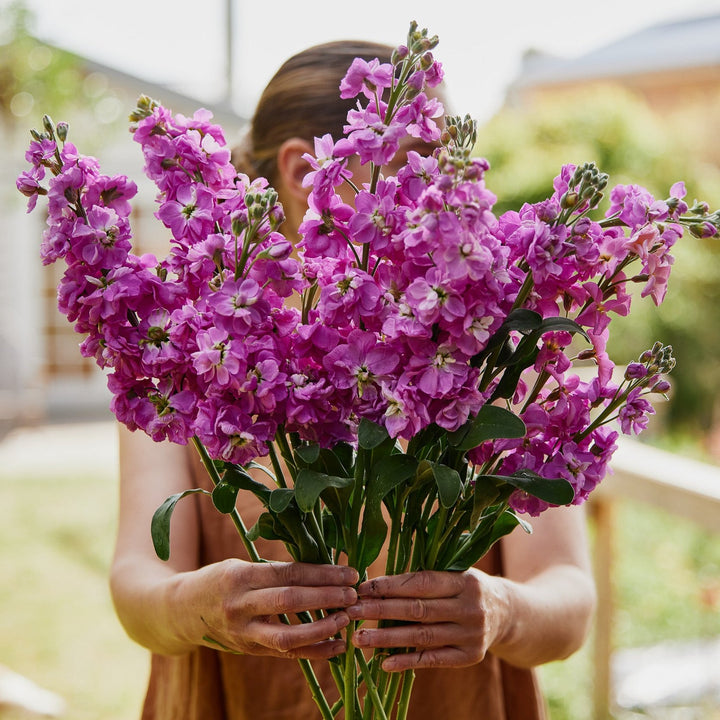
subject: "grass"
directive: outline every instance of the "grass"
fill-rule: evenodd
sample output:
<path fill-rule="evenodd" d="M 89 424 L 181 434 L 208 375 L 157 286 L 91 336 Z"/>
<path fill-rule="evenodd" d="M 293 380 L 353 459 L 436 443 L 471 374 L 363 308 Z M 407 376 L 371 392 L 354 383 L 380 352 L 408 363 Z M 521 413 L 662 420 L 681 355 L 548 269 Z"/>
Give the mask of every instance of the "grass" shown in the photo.
<path fill-rule="evenodd" d="M 0 577 L 0 663 L 33 679 L 37 683 L 64 696 L 68 704 L 67 717 L 76 720 L 137 720 L 148 670 L 147 654 L 127 638 L 115 618 L 106 581 L 115 529 L 117 482 L 112 473 L 54 478 L 29 474 L 4 475 L 0 466 Z M 642 646 L 666 640 L 720 635 L 720 542 L 713 536 L 657 510 L 622 505 L 618 517 L 616 588 L 618 607 L 614 641 L 618 647 Z M 589 647 L 568 660 L 540 668 L 553 720 L 591 720 L 592 672 Z M 19 720 L 23 716 L 0 712 L 1 720 Z"/>

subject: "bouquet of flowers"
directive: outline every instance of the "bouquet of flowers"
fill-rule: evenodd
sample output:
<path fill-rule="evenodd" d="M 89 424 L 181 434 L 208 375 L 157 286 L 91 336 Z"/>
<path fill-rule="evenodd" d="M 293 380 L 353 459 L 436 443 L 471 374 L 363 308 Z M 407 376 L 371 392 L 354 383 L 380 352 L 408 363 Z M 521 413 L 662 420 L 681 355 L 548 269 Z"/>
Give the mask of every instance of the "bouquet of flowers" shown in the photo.
<path fill-rule="evenodd" d="M 606 347 L 611 317 L 630 313 L 632 283 L 658 305 L 664 298 L 672 262 L 671 248 L 687 228 L 698 237 L 717 235 L 720 216 L 701 202 L 688 207 L 682 182 L 672 186 L 667 200 L 657 200 L 638 185 L 613 187 L 604 216 L 597 212 L 609 179 L 592 164 L 563 166 L 548 200 L 496 217 L 493 196 L 484 181 L 489 164 L 473 155 L 475 123 L 467 117 L 447 117 L 441 129 L 442 105 L 427 91 L 442 81 L 442 69 L 431 53 L 438 41 L 412 23 L 407 43 L 397 48 L 390 64 L 355 59 L 339 88 L 342 98 L 361 98 L 348 115 L 344 138 L 317 137 L 306 182 L 311 188 L 298 254 L 278 230 L 284 218 L 277 194 L 264 179 L 252 181 L 235 171 L 221 130 L 205 110 L 183 118 L 143 96 L 131 117 L 134 138 L 143 148 L 146 172 L 159 188 L 157 217 L 173 235 L 166 259 L 131 253 L 130 203 L 137 186 L 125 176 L 110 177 L 67 140 L 67 126 L 45 119 L 26 156 L 32 168 L 17 180 L 32 210 L 39 196 L 47 196 L 48 219 L 41 246 L 45 264 L 62 258 L 68 266 L 59 287 L 59 308 L 85 337 L 79 349 L 107 371 L 113 411 L 120 421 L 159 440 L 195 444 L 214 483 L 212 503 L 233 520 L 253 560 L 261 561 L 252 543 L 259 537 L 283 541 L 292 557 L 302 562 L 351 564 L 362 577 L 385 545 L 388 575 L 423 569 L 467 570 L 500 538 L 550 506 L 582 503 L 607 471 L 620 432 L 640 433 L 653 410 L 649 397 L 670 389 L 664 376 L 674 365 L 671 349 L 658 343 L 629 365 L 618 383 Z M 330 661 L 340 699 L 331 707 L 306 660 L 301 662 L 322 716 L 369 717 L 405 717 L 413 678 L 383 673 L 380 650 L 369 660 L 348 641 L 346 655 Z M 151 530 L 157 554 L 168 558 L 170 516 L 184 493 L 169 498 L 156 512 Z M 439 146 L 429 158 L 412 152 L 395 176 L 383 172 L 407 134 Z M 248 530 L 235 507 L 239 491 L 255 494 L 266 510 Z M 357 187 L 348 166 L 352 157 L 369 166 L 371 181 Z M 352 187 L 355 202 L 349 204 L 338 191 L 343 184 Z M 594 368 L 594 374 L 577 374 L 578 363 Z"/>

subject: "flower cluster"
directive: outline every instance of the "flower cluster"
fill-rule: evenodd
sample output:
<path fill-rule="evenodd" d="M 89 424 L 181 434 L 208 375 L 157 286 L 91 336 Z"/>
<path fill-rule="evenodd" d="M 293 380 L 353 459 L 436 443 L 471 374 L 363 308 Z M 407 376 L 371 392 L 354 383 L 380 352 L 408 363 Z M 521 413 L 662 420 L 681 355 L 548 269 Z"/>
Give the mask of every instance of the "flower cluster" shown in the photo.
<path fill-rule="evenodd" d="M 48 195 L 48 225 L 41 244 L 44 263 L 63 258 L 68 266 L 59 288 L 59 307 L 85 336 L 81 351 L 107 370 L 113 411 L 126 426 L 181 444 L 197 436 L 213 457 L 241 465 L 266 452 L 279 431 L 328 448 L 339 442 L 355 442 L 361 418 L 383 426 L 393 438 L 411 439 L 430 426 L 457 433 L 487 405 L 502 402 L 519 413 L 527 430 L 523 438 L 487 440 L 469 451 L 468 460 L 484 473 L 530 472 L 569 480 L 580 503 L 603 476 L 618 434 L 606 424 L 618 418 L 622 432 L 640 432 L 652 410 L 645 395 L 668 390 L 660 376 L 671 364 L 658 350 L 629 369 L 627 382 L 616 386 L 606 348 L 611 317 L 630 312 L 629 283 L 643 283 L 642 293 L 661 303 L 672 263 L 671 249 L 686 225 L 698 236 L 717 234 L 717 217 L 700 204 L 688 210 L 683 183 L 674 185 L 667 200 L 659 202 L 640 186 L 615 186 L 605 218 L 592 219 L 609 180 L 591 164 L 563 167 L 549 199 L 497 217 L 492 210 L 495 198 L 485 184 L 488 162 L 472 156 L 476 128 L 470 118 L 445 118 L 435 89 L 444 75 L 432 52 L 437 40 L 414 28 L 388 64 L 355 59 L 340 86 L 342 98 L 361 98 L 348 115 L 343 138 L 318 137 L 305 181 L 310 191 L 297 259 L 289 242 L 277 231 L 284 217 L 276 193 L 263 178 L 252 182 L 233 168 L 223 135 L 205 110 L 183 118 L 143 96 L 132 118 L 134 139 L 141 145 L 147 174 L 159 188 L 157 216 L 171 235 L 171 249 L 165 260 L 131 253 L 130 202 L 137 188 L 126 176 L 103 176 L 95 159 L 82 156 L 66 139 L 67 127 L 46 121 L 44 133 L 35 133 L 26 157 L 32 168 L 17 180 L 32 209 L 40 195 Z M 426 156 L 410 150 L 394 175 L 387 170 L 410 137 L 428 145 Z M 518 490 L 510 500 L 515 508 L 536 514 L 548 505 Z M 578 360 L 595 360 L 597 375 L 582 381 L 572 365 Z M 573 336 L 585 336 L 591 347 L 577 352 Z M 286 302 L 295 292 L 303 296 L 300 303 Z"/>

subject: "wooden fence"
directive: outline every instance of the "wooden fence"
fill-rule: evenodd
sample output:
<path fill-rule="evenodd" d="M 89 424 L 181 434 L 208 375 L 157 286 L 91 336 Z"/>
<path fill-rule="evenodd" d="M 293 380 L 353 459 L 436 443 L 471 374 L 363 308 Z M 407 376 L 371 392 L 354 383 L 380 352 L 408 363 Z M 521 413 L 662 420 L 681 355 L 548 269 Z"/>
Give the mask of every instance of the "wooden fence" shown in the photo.
<path fill-rule="evenodd" d="M 630 440 L 623 439 L 613 458 L 612 465 L 614 473 L 608 476 L 593 494 L 589 507 L 596 529 L 595 568 L 598 597 L 598 606 L 594 644 L 594 720 L 608 720 L 611 716 L 612 681 L 611 674 L 612 636 L 614 601 L 612 587 L 613 557 L 613 540 L 615 505 L 618 500 L 629 500 L 648 504 L 689 520 L 707 530 L 720 534 L 720 467 L 704 463 Z"/>

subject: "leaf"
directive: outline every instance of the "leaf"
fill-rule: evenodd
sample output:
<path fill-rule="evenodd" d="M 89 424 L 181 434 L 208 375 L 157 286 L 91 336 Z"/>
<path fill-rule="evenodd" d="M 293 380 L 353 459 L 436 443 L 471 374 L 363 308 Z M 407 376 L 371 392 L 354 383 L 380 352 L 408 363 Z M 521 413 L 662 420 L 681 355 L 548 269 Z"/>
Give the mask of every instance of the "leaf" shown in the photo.
<path fill-rule="evenodd" d="M 452 468 L 435 462 L 432 467 L 433 474 L 438 488 L 438 495 L 441 505 L 446 508 L 452 507 L 457 501 L 462 491 L 462 482 L 459 473 Z"/>
<path fill-rule="evenodd" d="M 590 339 L 586 331 L 576 322 L 570 318 L 560 317 L 546 317 L 543 321 L 539 329 L 541 334 L 548 332 L 555 332 L 564 331 L 572 333 L 580 333 L 590 343 Z"/>
<path fill-rule="evenodd" d="M 374 465 L 374 472 L 367 489 L 368 502 L 381 501 L 389 492 L 415 475 L 418 465 L 418 460 L 414 457 L 401 452 L 383 458 Z"/>
<path fill-rule="evenodd" d="M 302 512 L 311 512 L 321 493 L 328 488 L 345 488 L 351 486 L 354 482 L 353 478 L 345 477 L 333 476 L 307 469 L 301 469 L 295 481 L 295 501 Z"/>
<path fill-rule="evenodd" d="M 264 512 L 259 517 L 255 524 L 248 530 L 247 537 L 251 542 L 255 542 L 261 537 L 268 540 L 280 540 L 291 545 L 295 545 L 291 536 L 276 519 L 270 512 Z"/>
<path fill-rule="evenodd" d="M 282 513 L 287 508 L 294 497 L 295 493 L 294 489 L 290 488 L 279 488 L 271 491 L 268 507 L 274 513 Z"/>
<path fill-rule="evenodd" d="M 239 465 L 229 465 L 222 477 L 222 481 L 227 483 L 242 490 L 247 490 L 251 492 L 262 502 L 264 506 L 268 506 L 271 490 L 265 485 L 255 480 Z"/>
<path fill-rule="evenodd" d="M 320 454 L 320 446 L 316 443 L 305 445 L 301 445 L 295 448 L 294 449 L 294 453 L 304 462 L 310 465 L 316 461 Z"/>
<path fill-rule="evenodd" d="M 479 561 L 490 549 L 494 543 L 514 530 L 521 522 L 520 518 L 512 511 L 504 510 L 500 515 L 494 518 L 488 518 L 483 522 L 490 521 L 486 528 L 480 528 L 474 535 L 473 539 L 464 549 L 461 555 L 457 556 L 451 566 L 446 569 L 453 571 L 464 571 Z"/>
<path fill-rule="evenodd" d="M 562 478 L 544 478 L 529 470 L 517 470 L 512 476 L 493 475 L 488 477 L 505 482 L 529 494 L 553 505 L 568 505 L 574 500 L 574 489 L 570 482 Z"/>
<path fill-rule="evenodd" d="M 151 535 L 154 548 L 157 555 L 161 560 L 168 561 L 170 554 L 170 523 L 172 514 L 178 501 L 188 495 L 192 494 L 201 493 L 209 495 L 208 491 L 201 488 L 195 488 L 175 494 L 167 498 L 157 509 L 153 515 L 151 523 Z"/>
<path fill-rule="evenodd" d="M 525 436 L 526 428 L 523 422 L 518 416 L 502 407 L 486 404 L 480 410 L 476 416 L 467 422 L 457 430 L 449 434 L 449 442 L 460 450 L 469 450 L 490 439 L 505 438 L 517 438 Z"/>
<path fill-rule="evenodd" d="M 222 481 L 213 488 L 211 495 L 213 503 L 216 509 L 223 514 L 229 514 L 234 510 L 239 488 L 231 483 Z"/>
<path fill-rule="evenodd" d="M 378 446 L 390 437 L 385 428 L 363 417 L 359 423 L 358 432 L 358 443 L 361 448 L 370 450 Z"/>

